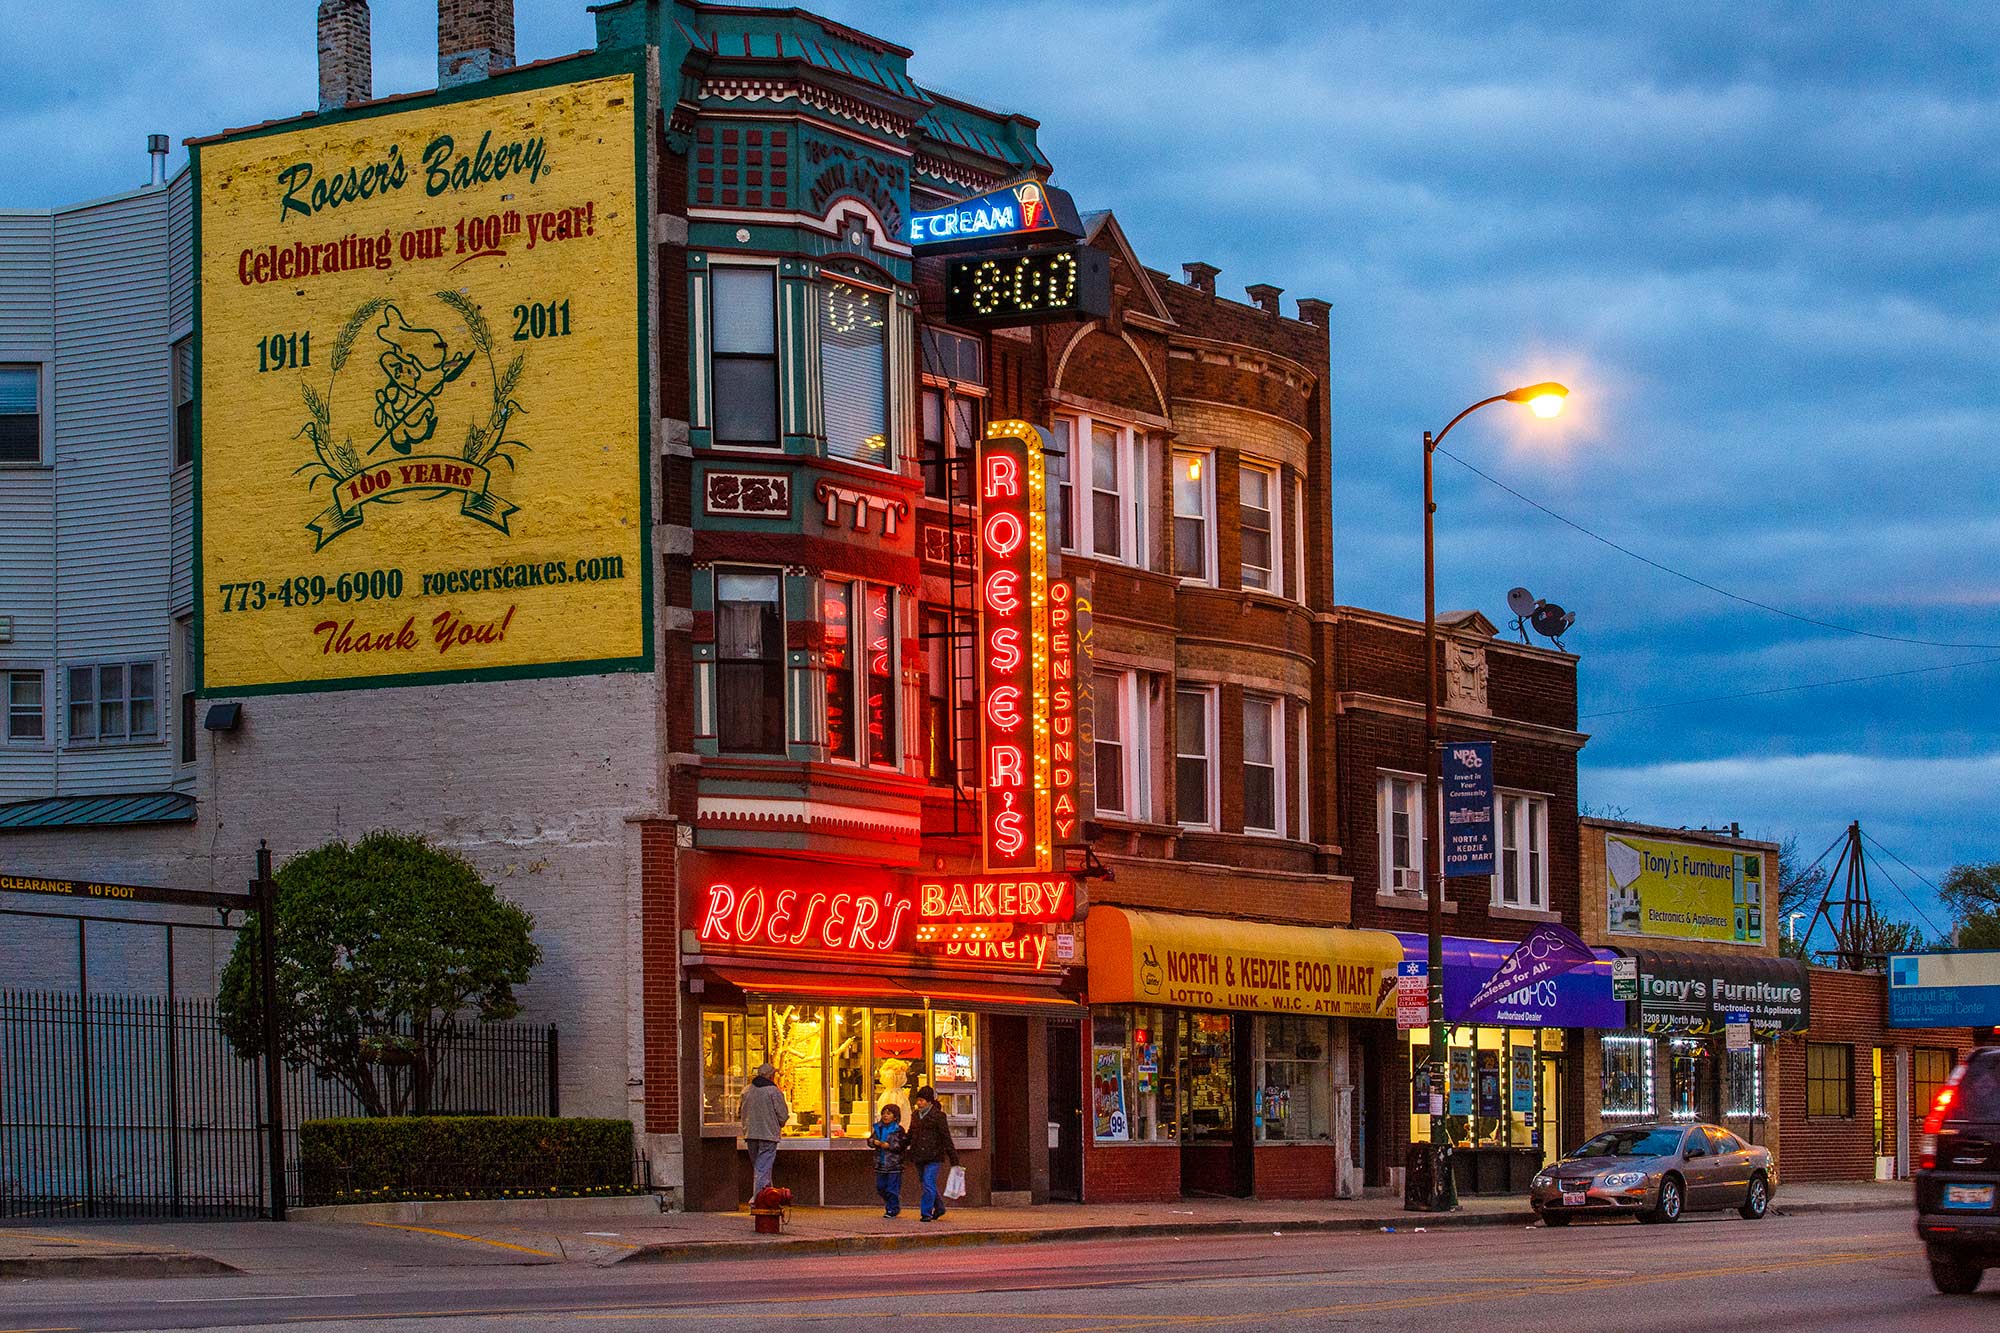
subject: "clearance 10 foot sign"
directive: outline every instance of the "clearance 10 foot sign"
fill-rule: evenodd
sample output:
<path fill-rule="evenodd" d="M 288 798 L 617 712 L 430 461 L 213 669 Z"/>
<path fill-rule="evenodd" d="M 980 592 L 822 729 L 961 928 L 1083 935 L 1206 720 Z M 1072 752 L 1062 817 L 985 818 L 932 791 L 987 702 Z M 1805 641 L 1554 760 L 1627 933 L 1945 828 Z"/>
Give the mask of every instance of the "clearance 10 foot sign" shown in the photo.
<path fill-rule="evenodd" d="M 1076 841 L 1080 832 L 1076 606 L 1072 584 L 1049 574 L 1044 438 L 1038 427 L 1005 419 L 989 425 L 977 457 L 981 703 L 982 838 L 985 868 L 989 871 L 1049 870 L 1056 846 Z"/>
<path fill-rule="evenodd" d="M 443 97 L 406 111 L 330 117 L 196 146 L 200 269 L 198 528 L 204 689 L 232 693 L 645 667 L 648 661 L 645 393 L 640 354 L 644 299 L 636 126 L 643 125 L 643 81 L 624 71 L 479 96 Z"/>

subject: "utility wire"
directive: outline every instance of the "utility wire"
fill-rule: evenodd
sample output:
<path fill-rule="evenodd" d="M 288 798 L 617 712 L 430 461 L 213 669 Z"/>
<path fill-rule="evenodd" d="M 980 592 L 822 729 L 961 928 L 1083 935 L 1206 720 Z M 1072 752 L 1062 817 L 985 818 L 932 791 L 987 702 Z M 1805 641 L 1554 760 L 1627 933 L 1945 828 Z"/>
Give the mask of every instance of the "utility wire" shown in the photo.
<path fill-rule="evenodd" d="M 1878 863 L 1875 869 L 1896 891 L 1910 909 L 1916 913 L 1935 938 L 1941 938 L 1942 934 L 1909 894 L 1886 867 Z M 1862 836 L 1872 842 L 1865 831 Z"/>
<path fill-rule="evenodd" d="M 1605 537 L 1515 489 L 1448 450 L 1438 447 L 1435 451 L 1456 462 L 1492 485 L 1593 540 L 1655 569 L 1728 599 L 1802 623 L 1842 633 L 1882 641 L 1937 648 L 1983 650 L 2000 650 L 2000 643 L 1965 643 L 1934 641 L 1869 631 L 1805 616 L 1728 590 L 1673 568 Z"/>
<path fill-rule="evenodd" d="M 1938 889 L 1938 883 L 1917 869 L 1912 865 L 1876 841 L 1871 833 L 1862 828 L 1862 837 L 1874 844 L 1874 849 L 1922 881 L 1930 886 L 1930 891 L 1937 894 L 1940 901 L 1944 898 L 1944 889 Z"/>
<path fill-rule="evenodd" d="M 1738 700 L 1841 685 L 1866 682 L 2000 663 L 2000 656 L 1875 674 L 1795 684 L 1719 696 L 1710 696 L 1628 708 L 1580 714 L 1579 720 L 1630 715 L 1680 707 Z"/>

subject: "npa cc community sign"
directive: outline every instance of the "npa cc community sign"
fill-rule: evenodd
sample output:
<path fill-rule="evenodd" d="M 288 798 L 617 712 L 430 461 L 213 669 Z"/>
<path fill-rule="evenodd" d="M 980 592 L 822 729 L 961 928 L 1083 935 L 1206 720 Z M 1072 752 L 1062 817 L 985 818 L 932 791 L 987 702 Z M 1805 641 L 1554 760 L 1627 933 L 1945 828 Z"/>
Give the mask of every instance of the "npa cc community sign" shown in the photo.
<path fill-rule="evenodd" d="M 226 694 L 643 668 L 650 664 L 645 259 L 643 234 L 645 83 L 629 61 L 593 57 L 445 93 L 412 106 L 315 117 L 194 145 L 199 260 L 197 582 L 204 691 Z"/>

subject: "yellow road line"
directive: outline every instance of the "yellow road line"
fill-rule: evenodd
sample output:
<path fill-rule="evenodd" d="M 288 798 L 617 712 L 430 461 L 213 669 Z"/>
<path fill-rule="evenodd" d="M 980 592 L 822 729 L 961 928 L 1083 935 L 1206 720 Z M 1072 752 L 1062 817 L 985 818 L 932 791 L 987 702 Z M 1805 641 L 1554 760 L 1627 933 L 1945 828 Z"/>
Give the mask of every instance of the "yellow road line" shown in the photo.
<path fill-rule="evenodd" d="M 556 1259 L 564 1257 L 555 1253 L 520 1245 L 437 1229 L 412 1225 L 381 1222 L 367 1222 L 368 1226 L 420 1233 L 469 1242 Z"/>

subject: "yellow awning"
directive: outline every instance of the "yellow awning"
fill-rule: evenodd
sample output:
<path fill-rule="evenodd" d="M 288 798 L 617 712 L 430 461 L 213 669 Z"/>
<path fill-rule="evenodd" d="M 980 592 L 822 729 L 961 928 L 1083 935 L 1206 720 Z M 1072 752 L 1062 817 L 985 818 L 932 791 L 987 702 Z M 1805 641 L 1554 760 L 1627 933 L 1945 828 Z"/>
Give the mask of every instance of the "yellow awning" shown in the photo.
<path fill-rule="evenodd" d="M 1397 968 L 1405 953 L 1393 933 L 1370 930 L 1287 926 L 1092 906 L 1085 923 L 1089 999 L 1093 1004 L 1131 1002 L 1197 1008 L 1354 1017 L 1394 1017 Z"/>

